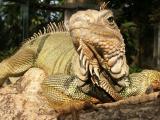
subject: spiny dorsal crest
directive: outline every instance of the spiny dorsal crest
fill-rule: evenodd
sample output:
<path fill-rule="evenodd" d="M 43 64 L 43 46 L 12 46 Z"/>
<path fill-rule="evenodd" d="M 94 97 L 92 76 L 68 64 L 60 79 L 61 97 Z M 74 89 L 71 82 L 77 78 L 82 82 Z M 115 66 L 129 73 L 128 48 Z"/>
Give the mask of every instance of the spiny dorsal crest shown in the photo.
<path fill-rule="evenodd" d="M 107 9 L 107 7 L 110 1 L 106 2 L 108 3 L 104 2 L 100 5 L 100 11 L 103 10 Z"/>
<path fill-rule="evenodd" d="M 48 27 L 43 27 L 43 30 L 39 30 L 39 32 L 38 33 L 34 33 L 32 37 L 28 39 L 31 40 L 32 40 L 38 37 L 48 33 L 62 32 L 67 32 L 68 31 L 63 21 L 61 22 L 60 22 L 56 24 L 55 22 L 51 23 L 51 22 L 46 26 Z"/>

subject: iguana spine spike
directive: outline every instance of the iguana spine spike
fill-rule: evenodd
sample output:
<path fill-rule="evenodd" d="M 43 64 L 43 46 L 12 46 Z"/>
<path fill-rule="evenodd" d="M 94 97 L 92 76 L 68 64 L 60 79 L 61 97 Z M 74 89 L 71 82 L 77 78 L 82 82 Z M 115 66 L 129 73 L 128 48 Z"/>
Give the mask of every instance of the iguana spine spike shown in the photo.
<path fill-rule="evenodd" d="M 69 31 L 68 30 L 66 25 L 63 20 L 61 23 L 63 27 L 64 32 L 65 31 Z"/>
<path fill-rule="evenodd" d="M 59 31 L 59 30 L 56 24 L 54 22 L 53 25 L 55 28 L 55 32 Z"/>
<path fill-rule="evenodd" d="M 30 39 L 30 40 L 34 39 L 33 35 Z"/>
<path fill-rule="evenodd" d="M 63 32 L 63 27 L 61 23 L 61 21 L 59 24 L 62 32 Z"/>
<path fill-rule="evenodd" d="M 60 22 L 58 23 L 61 31 L 63 32 L 64 30 L 63 29 L 62 22 Z"/>
<path fill-rule="evenodd" d="M 41 29 L 40 31 L 39 29 L 38 36 L 42 35 Z"/>
<path fill-rule="evenodd" d="M 94 72 L 99 79 L 100 79 L 99 69 L 98 68 L 94 68 Z"/>
<path fill-rule="evenodd" d="M 62 22 L 59 23 L 60 25 L 63 33 L 64 29 Z"/>
<path fill-rule="evenodd" d="M 59 22 L 57 25 L 59 31 L 61 32 L 62 30 Z"/>
<path fill-rule="evenodd" d="M 89 63 L 87 59 L 85 67 L 86 71 L 88 71 L 88 69 Z"/>
<path fill-rule="evenodd" d="M 35 32 L 33 36 L 35 39 L 37 36 L 37 34 Z"/>
<path fill-rule="evenodd" d="M 46 29 L 47 28 L 43 27 L 43 34 L 46 34 Z"/>
<path fill-rule="evenodd" d="M 80 60 L 82 60 L 83 56 L 83 50 L 81 50 L 80 55 Z"/>
<path fill-rule="evenodd" d="M 100 10 L 104 10 L 107 9 L 107 5 L 108 5 L 110 1 L 106 2 L 108 3 L 104 2 L 100 5 Z"/>
<path fill-rule="evenodd" d="M 86 56 L 84 56 L 82 62 L 83 66 L 85 66 L 86 60 Z"/>
<path fill-rule="evenodd" d="M 93 66 L 91 65 L 89 65 L 89 70 L 91 75 L 93 75 Z"/>
<path fill-rule="evenodd" d="M 100 86 L 98 83 L 98 86 L 102 87 L 103 89 L 106 85 L 104 81 L 101 81 L 101 82 Z"/>
<path fill-rule="evenodd" d="M 79 52 L 82 48 L 82 46 L 80 45 L 77 50 Z"/>
<path fill-rule="evenodd" d="M 50 21 L 50 24 L 49 24 L 52 30 L 52 32 L 55 32 L 55 29 L 52 23 Z"/>
<path fill-rule="evenodd" d="M 51 22 L 46 26 L 48 27 L 43 27 L 43 28 L 42 32 L 40 29 L 38 32 L 39 33 L 34 33 L 32 37 L 28 38 L 28 40 L 33 40 L 40 36 L 46 34 L 46 33 L 50 33 L 54 32 L 52 33 L 57 32 L 67 32 L 68 31 L 65 26 L 64 23 L 65 22 L 59 22 L 56 26 L 56 23 L 51 23 Z"/>
<path fill-rule="evenodd" d="M 47 31 L 48 33 L 53 31 L 52 30 L 52 29 L 50 25 L 48 23 Z"/>

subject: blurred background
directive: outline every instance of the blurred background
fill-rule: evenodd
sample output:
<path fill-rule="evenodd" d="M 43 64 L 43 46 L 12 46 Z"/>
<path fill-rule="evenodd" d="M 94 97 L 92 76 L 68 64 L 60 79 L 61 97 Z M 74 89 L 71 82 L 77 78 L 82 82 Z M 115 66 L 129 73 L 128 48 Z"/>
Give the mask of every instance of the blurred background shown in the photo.
<path fill-rule="evenodd" d="M 5 58 L 17 50 L 21 44 L 25 41 L 25 39 L 32 36 L 32 34 L 36 32 L 46 26 L 50 22 L 56 22 L 63 21 L 67 22 L 70 16 L 75 12 L 79 10 L 92 9 L 99 9 L 100 4 L 104 2 L 108 2 L 108 0 L 0 0 L 0 60 Z M 126 52 L 128 63 L 130 66 L 130 72 L 137 72 L 145 68 L 157 69 L 160 70 L 160 0 L 110 0 L 108 7 L 113 10 L 115 17 L 116 22 L 121 30 L 122 33 L 125 40 L 126 48 Z"/>

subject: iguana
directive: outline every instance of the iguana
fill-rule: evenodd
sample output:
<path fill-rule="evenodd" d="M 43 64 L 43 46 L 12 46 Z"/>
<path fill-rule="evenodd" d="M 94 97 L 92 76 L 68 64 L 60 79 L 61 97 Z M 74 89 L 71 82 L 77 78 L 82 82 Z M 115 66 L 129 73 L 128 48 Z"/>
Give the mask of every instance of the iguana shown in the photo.
<path fill-rule="evenodd" d="M 2 85 L 7 78 L 11 76 L 19 76 L 32 67 L 37 67 L 43 69 L 48 77 L 46 79 L 42 85 L 42 87 L 44 90 L 44 94 L 54 105 L 56 109 L 72 105 L 77 106 L 82 104 L 87 101 L 93 103 L 94 103 L 100 100 L 105 101 L 108 99 L 108 94 L 115 100 L 123 99 L 114 88 L 110 82 L 114 81 L 115 84 L 117 84 L 116 80 L 121 79 L 128 76 L 128 66 L 126 62 L 125 51 L 125 46 L 123 38 L 113 18 L 113 13 L 108 9 L 102 9 L 100 10 L 92 10 L 80 11 L 76 13 L 70 18 L 69 25 L 69 30 L 68 32 L 62 23 L 55 25 L 55 23 L 48 25 L 47 29 L 44 28 L 44 32 L 39 31 L 38 34 L 34 34 L 28 41 L 24 43 L 20 49 L 12 56 L 2 61 L 0 64 L 1 71 L 0 72 L 0 85 Z M 100 76 L 102 72 L 108 76 L 108 78 L 99 81 Z M 109 77 L 110 81 L 107 80 Z"/>
<path fill-rule="evenodd" d="M 111 11 L 107 9 L 101 9 L 100 11 L 96 10 L 92 10 L 80 11 L 76 13 L 70 18 L 69 25 L 69 30 L 68 32 L 62 23 L 55 25 L 55 23 L 48 25 L 47 29 L 44 28 L 44 32 L 39 31 L 38 34 L 34 34 L 34 36 L 25 43 L 22 46 L 15 54 L 7 59 L 3 60 L 0 64 L 1 69 L 0 76 L 0 80 L 1 86 L 8 77 L 13 76 L 19 76 L 32 67 L 38 67 L 44 70 L 48 77 L 44 81 L 42 85 L 43 95 L 47 97 L 50 103 L 55 109 L 60 110 L 68 110 L 74 107 L 78 108 L 88 102 L 90 103 L 105 102 L 111 97 L 112 99 L 117 100 L 123 99 L 123 97 L 130 96 L 130 92 L 133 92 L 132 86 L 136 84 L 134 79 L 130 78 L 131 84 L 127 86 L 128 81 L 128 66 L 126 62 L 125 51 L 125 46 L 123 38 L 116 24 L 113 19 L 113 15 Z M 122 86 L 124 87 L 119 94 L 116 88 L 115 90 L 115 86 Z M 140 90 L 140 88 L 135 88 L 135 90 Z"/>

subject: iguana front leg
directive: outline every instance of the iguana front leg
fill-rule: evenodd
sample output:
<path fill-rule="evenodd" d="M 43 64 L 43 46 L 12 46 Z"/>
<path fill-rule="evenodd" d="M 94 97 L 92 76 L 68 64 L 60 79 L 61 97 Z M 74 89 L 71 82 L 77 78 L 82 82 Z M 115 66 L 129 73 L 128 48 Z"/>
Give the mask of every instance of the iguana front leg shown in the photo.
<path fill-rule="evenodd" d="M 70 111 L 73 109 L 78 109 L 83 108 L 83 106 L 87 103 L 95 103 L 99 101 L 97 99 L 90 96 L 82 92 L 81 88 L 79 87 L 86 83 L 85 82 L 81 80 L 77 77 L 73 75 L 60 74 L 56 74 L 56 75 L 51 76 L 46 79 L 42 84 L 43 94 L 48 99 L 49 103 L 52 107 L 58 111 L 62 112 L 63 111 Z"/>
<path fill-rule="evenodd" d="M 0 72 L 0 87 L 8 77 L 13 76 L 17 76 L 23 73 L 31 67 L 32 67 L 34 62 L 35 53 L 32 49 L 26 48 L 22 48 L 24 49 L 21 49 L 14 55 L 7 59 L 3 60 L 0 64 L 1 71 Z"/>

